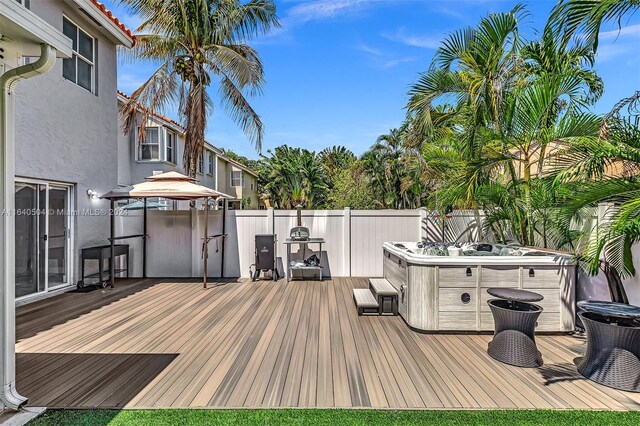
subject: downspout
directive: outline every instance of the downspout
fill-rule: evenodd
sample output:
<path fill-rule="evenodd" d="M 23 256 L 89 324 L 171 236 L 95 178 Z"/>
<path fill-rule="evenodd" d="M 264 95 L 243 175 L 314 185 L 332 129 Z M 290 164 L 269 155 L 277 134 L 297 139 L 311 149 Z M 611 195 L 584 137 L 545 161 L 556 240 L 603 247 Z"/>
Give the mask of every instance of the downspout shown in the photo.
<path fill-rule="evenodd" d="M 2 310 L 0 337 L 0 349 L 2 357 L 2 388 L 0 394 L 0 399 L 6 408 L 17 410 L 28 400 L 16 392 L 15 385 L 15 218 L 12 212 L 15 206 L 15 126 L 13 89 L 18 81 L 46 73 L 56 64 L 56 49 L 49 45 L 42 44 L 40 56 L 37 61 L 11 69 L 0 76 L 0 84 L 2 91 L 0 95 L 0 177 L 4 181 L 0 190 L 0 209 L 7 213 L 2 216 L 0 252 L 1 256 L 0 263 L 2 271 L 0 286 Z"/>

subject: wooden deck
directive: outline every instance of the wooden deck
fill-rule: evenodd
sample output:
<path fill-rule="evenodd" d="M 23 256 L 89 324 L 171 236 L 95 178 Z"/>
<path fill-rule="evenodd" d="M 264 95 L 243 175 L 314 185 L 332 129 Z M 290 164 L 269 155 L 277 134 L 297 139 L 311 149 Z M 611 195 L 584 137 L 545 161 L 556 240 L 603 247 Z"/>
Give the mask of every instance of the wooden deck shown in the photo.
<path fill-rule="evenodd" d="M 232 282 L 202 290 L 200 283 L 165 280 L 121 280 L 115 290 L 98 290 L 87 293 L 70 293 L 17 308 L 17 390 L 34 406 L 63 407 L 354 407 L 460 409 L 523 408 L 640 409 L 640 394 L 625 393 L 591 383 L 577 374 L 573 361 L 584 349 L 584 340 L 567 336 L 543 336 L 538 339 L 546 364 L 538 369 L 515 368 L 498 363 L 485 354 L 490 335 L 462 335 L 422 334 L 411 331 L 399 317 L 358 317 L 351 296 L 352 287 L 366 287 L 365 279 L 338 279 L 322 282 Z"/>

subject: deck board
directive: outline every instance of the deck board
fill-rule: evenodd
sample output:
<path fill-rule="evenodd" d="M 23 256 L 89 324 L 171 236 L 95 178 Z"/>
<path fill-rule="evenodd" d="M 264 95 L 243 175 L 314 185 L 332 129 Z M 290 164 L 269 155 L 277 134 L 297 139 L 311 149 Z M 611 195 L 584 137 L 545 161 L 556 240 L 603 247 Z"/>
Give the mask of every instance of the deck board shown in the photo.
<path fill-rule="evenodd" d="M 491 335 L 465 334 L 424 334 L 411 331 L 400 317 L 359 317 L 353 304 L 352 288 L 366 288 L 367 279 L 336 278 L 322 282 L 308 281 L 279 282 L 239 280 L 211 284 L 205 291 L 197 280 L 168 279 L 120 280 L 115 289 L 68 293 L 17 308 L 17 390 L 34 406 L 78 408 L 97 407 L 346 407 L 462 409 L 512 408 L 593 409 L 640 409 L 640 395 L 609 389 L 586 380 L 577 373 L 574 362 L 585 349 L 583 337 L 542 335 L 537 338 L 545 363 L 541 368 L 521 369 L 496 362 L 485 353 Z"/>

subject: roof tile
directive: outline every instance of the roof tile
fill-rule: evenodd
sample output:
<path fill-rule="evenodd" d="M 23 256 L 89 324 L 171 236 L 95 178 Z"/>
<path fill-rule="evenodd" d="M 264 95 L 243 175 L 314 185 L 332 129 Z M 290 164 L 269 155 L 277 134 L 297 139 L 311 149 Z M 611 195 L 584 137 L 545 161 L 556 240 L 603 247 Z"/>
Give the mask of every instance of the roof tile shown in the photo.
<path fill-rule="evenodd" d="M 113 15 L 111 11 L 106 8 L 103 4 L 96 0 L 91 0 L 92 3 L 100 10 L 126 34 L 127 34 L 130 39 L 135 43 L 135 36 L 118 18 Z"/>

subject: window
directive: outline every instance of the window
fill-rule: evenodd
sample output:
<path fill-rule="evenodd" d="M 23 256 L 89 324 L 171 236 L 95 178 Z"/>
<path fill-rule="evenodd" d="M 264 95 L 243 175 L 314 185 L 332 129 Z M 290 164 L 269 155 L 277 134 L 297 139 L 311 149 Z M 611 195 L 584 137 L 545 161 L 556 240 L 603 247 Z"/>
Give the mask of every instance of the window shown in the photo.
<path fill-rule="evenodd" d="M 175 140 L 176 136 L 175 133 L 171 132 L 167 132 L 166 135 L 166 161 L 176 164 L 175 151 Z"/>
<path fill-rule="evenodd" d="M 242 171 L 232 171 L 231 174 L 231 187 L 244 187 L 244 176 Z"/>
<path fill-rule="evenodd" d="M 159 127 L 147 127 L 145 130 L 145 138 L 139 142 L 138 161 L 156 161 L 160 159 L 159 154 L 160 154 L 159 145 Z"/>
<path fill-rule="evenodd" d="M 208 174 L 213 175 L 214 175 L 215 171 L 215 158 L 213 154 L 209 152 L 208 157 Z"/>
<path fill-rule="evenodd" d="M 63 18 L 63 33 L 72 40 L 73 58 L 63 59 L 63 77 L 73 82 L 91 92 L 94 92 L 94 61 L 95 59 L 94 38 L 87 33 L 75 24 L 66 18 Z"/>
<path fill-rule="evenodd" d="M 201 155 L 198 162 L 198 173 L 203 174 L 204 166 L 204 154 L 201 154 Z"/>

